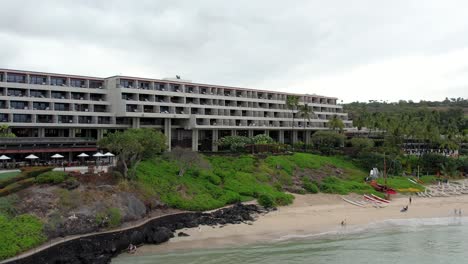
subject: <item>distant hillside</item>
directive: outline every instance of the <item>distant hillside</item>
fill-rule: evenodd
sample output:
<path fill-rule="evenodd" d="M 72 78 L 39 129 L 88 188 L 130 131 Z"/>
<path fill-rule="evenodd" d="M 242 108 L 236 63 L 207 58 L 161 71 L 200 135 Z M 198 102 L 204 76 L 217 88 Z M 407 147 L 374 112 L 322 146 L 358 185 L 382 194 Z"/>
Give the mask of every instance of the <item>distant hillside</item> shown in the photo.
<path fill-rule="evenodd" d="M 450 110 L 459 109 L 463 112 L 465 118 L 468 118 L 468 99 L 460 98 L 447 98 L 443 101 L 423 101 L 417 102 L 402 100 L 395 102 L 376 101 L 372 100 L 368 102 L 355 102 L 349 103 L 344 105 L 345 110 L 352 115 L 364 110 L 371 113 L 378 112 L 395 112 L 407 110 L 414 110 L 425 109 L 438 111 L 445 112 Z"/>

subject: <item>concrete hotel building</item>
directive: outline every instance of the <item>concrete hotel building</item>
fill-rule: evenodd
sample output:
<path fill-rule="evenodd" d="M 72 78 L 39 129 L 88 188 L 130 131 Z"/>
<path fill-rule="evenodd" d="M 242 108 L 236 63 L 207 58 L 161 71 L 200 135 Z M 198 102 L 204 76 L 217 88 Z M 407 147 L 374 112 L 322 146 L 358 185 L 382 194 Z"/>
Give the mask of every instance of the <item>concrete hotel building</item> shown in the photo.
<path fill-rule="evenodd" d="M 305 122 L 295 113 L 294 133 L 291 133 L 292 112 L 284 105 L 288 93 L 214 85 L 195 83 L 178 79 L 153 79 L 122 76 L 103 78 L 4 69 L 0 69 L 0 124 L 7 124 L 18 138 L 0 139 L 0 154 L 16 154 L 58 152 L 69 154 L 70 160 L 77 152 L 96 151 L 96 141 L 109 132 L 130 128 L 148 127 L 162 130 L 168 138 L 169 148 L 176 146 L 189 147 L 194 150 L 209 151 L 217 151 L 216 140 L 227 135 L 236 135 L 252 136 L 265 133 L 279 142 L 288 143 L 293 139 L 307 142 L 314 131 L 326 129 L 328 120 L 334 115 L 342 118 L 347 128 L 352 125 L 335 97 L 304 94 L 296 94 L 300 99 L 300 104 L 306 103 L 311 106 L 315 114 L 311 120 Z"/>

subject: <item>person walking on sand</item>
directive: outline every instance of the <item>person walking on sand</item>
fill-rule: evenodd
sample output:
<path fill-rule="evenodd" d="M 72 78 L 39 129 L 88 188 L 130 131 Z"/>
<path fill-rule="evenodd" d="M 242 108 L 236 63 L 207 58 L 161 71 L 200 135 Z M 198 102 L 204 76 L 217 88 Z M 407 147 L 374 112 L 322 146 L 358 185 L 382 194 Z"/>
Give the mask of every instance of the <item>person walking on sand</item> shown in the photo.
<path fill-rule="evenodd" d="M 410 196 L 409 199 L 409 204 L 413 203 L 412 202 L 412 196 Z"/>
<path fill-rule="evenodd" d="M 341 221 L 341 225 L 342 227 L 346 226 L 346 217 L 345 219 Z"/>
<path fill-rule="evenodd" d="M 462 215 L 461 207 L 458 212 L 459 216 L 463 216 Z"/>

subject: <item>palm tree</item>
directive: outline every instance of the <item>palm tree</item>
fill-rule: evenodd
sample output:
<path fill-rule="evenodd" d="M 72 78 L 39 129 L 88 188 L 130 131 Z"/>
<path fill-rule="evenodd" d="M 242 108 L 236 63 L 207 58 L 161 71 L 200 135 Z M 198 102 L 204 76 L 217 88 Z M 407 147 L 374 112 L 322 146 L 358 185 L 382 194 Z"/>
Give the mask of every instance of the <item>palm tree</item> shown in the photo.
<path fill-rule="evenodd" d="M 299 104 L 299 97 L 294 95 L 288 95 L 285 102 L 288 109 L 290 109 L 292 114 L 292 120 L 291 133 L 290 137 L 291 141 L 290 142 L 293 147 L 293 142 L 294 124 L 294 110 L 297 109 L 297 108 Z"/>
<path fill-rule="evenodd" d="M 303 118 L 304 122 L 303 126 L 304 126 L 303 138 L 304 142 L 304 150 L 306 150 L 307 146 L 305 136 L 306 138 L 306 118 L 309 122 L 314 113 L 311 108 L 307 103 L 299 107 L 299 116 Z"/>
<path fill-rule="evenodd" d="M 329 120 L 328 124 L 329 128 L 333 130 L 333 131 L 340 130 L 338 131 L 342 132 L 344 128 L 344 124 L 342 120 L 336 115 L 335 115 Z"/>

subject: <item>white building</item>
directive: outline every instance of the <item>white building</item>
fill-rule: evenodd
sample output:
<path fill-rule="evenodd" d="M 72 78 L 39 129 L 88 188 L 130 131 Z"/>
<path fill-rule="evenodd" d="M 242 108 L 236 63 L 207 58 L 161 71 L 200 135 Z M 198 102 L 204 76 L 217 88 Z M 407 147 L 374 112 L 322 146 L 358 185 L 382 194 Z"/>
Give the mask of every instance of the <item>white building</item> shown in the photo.
<path fill-rule="evenodd" d="M 282 143 L 301 141 L 308 142 L 313 131 L 326 129 L 328 120 L 336 115 L 342 119 L 346 127 L 351 127 L 351 122 L 343 111 L 342 106 L 337 105 L 337 98 L 316 95 L 287 93 L 198 83 L 177 79 L 154 79 L 123 76 L 115 76 L 104 78 L 14 70 L 0 69 L 0 124 L 7 124 L 16 135 L 16 139 L 0 139 L 0 153 L 10 153 L 20 145 L 29 152 L 46 151 L 56 144 L 58 148 L 66 146 L 66 152 L 84 151 L 83 147 L 95 148 L 95 141 L 109 132 L 127 128 L 149 127 L 162 130 L 169 140 L 169 148 L 176 146 L 190 147 L 194 150 L 217 151 L 217 146 L 213 143 L 222 137 L 229 135 L 253 136 L 259 134 L 265 134 Z M 307 103 L 312 109 L 314 114 L 310 121 L 301 119 L 295 110 L 294 130 L 292 127 L 292 111 L 286 108 L 285 100 L 288 95 L 297 95 L 301 104 Z"/>

